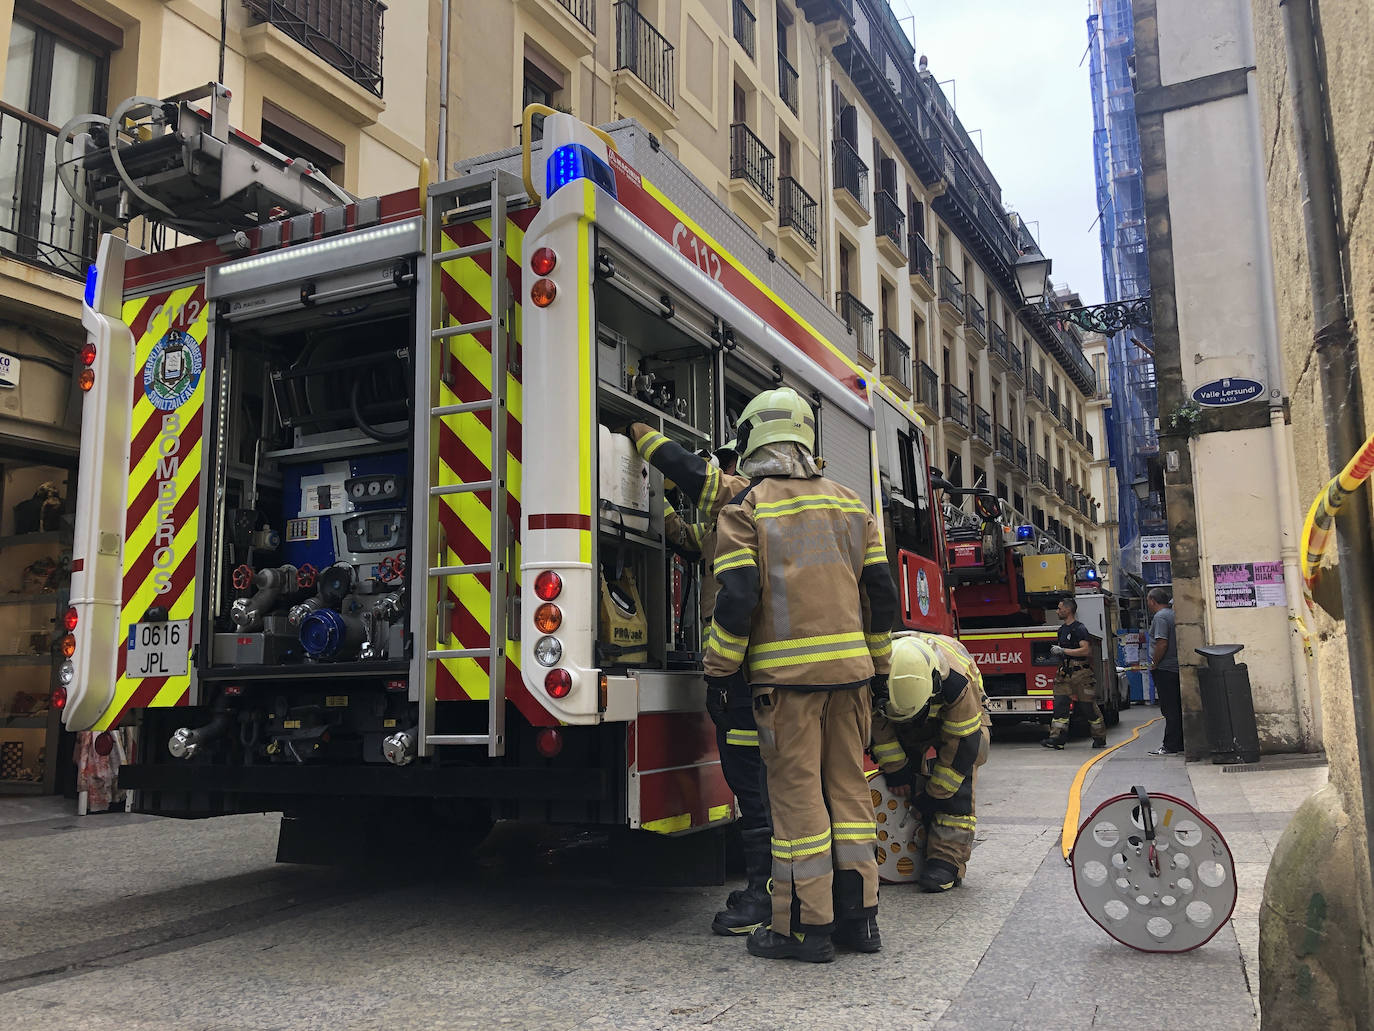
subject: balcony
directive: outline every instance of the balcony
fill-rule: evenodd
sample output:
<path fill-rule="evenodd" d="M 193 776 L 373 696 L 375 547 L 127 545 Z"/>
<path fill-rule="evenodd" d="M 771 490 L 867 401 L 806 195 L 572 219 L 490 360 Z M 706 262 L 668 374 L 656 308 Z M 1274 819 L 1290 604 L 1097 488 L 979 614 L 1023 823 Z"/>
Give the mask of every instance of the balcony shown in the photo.
<path fill-rule="evenodd" d="M 972 408 L 973 443 L 990 452 L 994 445 L 994 424 L 990 413 L 980 405 L 974 404 Z"/>
<path fill-rule="evenodd" d="M 1046 391 L 1046 407 L 1052 419 L 1058 421 L 1060 417 L 1060 413 L 1059 394 L 1051 388 Z"/>
<path fill-rule="evenodd" d="M 989 350 L 1006 368 L 1011 369 L 1010 342 L 1005 330 L 998 323 L 992 323 L 989 328 Z"/>
<path fill-rule="evenodd" d="M 734 38 L 752 60 L 755 56 L 755 35 L 756 17 L 749 9 L 744 0 L 732 0 L 733 12 L 733 32 Z"/>
<path fill-rule="evenodd" d="M 934 369 L 922 361 L 917 360 L 915 400 L 919 408 L 923 408 L 930 419 L 937 420 L 940 416 L 940 394 L 938 377 Z"/>
<path fill-rule="evenodd" d="M 880 333 L 882 356 L 881 372 L 883 381 L 896 392 L 905 399 L 911 399 L 911 371 L 910 348 L 895 332 L 885 328 Z"/>
<path fill-rule="evenodd" d="M 866 363 L 871 369 L 875 362 L 873 346 L 873 312 L 850 293 L 842 291 L 836 293 L 836 310 L 856 339 L 856 353 L 859 360 Z"/>
<path fill-rule="evenodd" d="M 904 248 L 905 216 L 900 205 L 892 194 L 885 190 L 875 193 L 876 225 L 877 241 L 879 253 L 894 265 L 900 267 L 907 264 Z"/>
<path fill-rule="evenodd" d="M 614 6 L 616 29 L 616 87 L 628 93 L 658 121 L 667 124 L 675 124 L 674 61 L 674 48 L 639 12 L 632 0 L 623 0 Z"/>
<path fill-rule="evenodd" d="M 1027 447 L 1024 442 L 1017 440 L 1015 446 L 1015 463 L 1018 469 L 1024 474 L 1029 474 L 1029 455 Z"/>
<path fill-rule="evenodd" d="M 88 264 L 94 260 L 98 229 L 74 202 L 52 173 L 58 127 L 0 101 L 0 185 L 0 251 L 11 258 L 72 278 L 83 278 Z"/>
<path fill-rule="evenodd" d="M 867 198 L 868 168 L 848 141 L 841 138 L 835 140 L 833 145 L 834 181 L 837 205 L 858 225 L 866 225 L 871 219 Z"/>
<path fill-rule="evenodd" d="M 1034 474 L 1032 482 L 1032 490 L 1038 490 L 1045 494 L 1049 493 L 1050 476 L 1047 458 L 1038 455 L 1034 459 Z"/>
<path fill-rule="evenodd" d="M 1025 372 L 1025 364 L 1024 355 L 1021 348 L 1016 343 L 1010 343 L 1008 357 L 1009 372 L 1019 380 L 1024 380 Z"/>
<path fill-rule="evenodd" d="M 947 266 L 942 264 L 939 270 L 939 301 L 942 309 L 947 309 L 947 314 L 963 319 L 965 296 L 960 278 Z"/>
<path fill-rule="evenodd" d="M 754 217 L 762 221 L 772 220 L 775 187 L 774 168 L 775 157 L 744 123 L 731 124 L 731 180 L 729 187 L 732 196 L 740 199 Z"/>
<path fill-rule="evenodd" d="M 967 394 L 951 384 L 945 383 L 944 388 L 944 409 L 943 413 L 947 429 L 962 433 L 967 436 L 971 426 L 971 416 Z"/>
<path fill-rule="evenodd" d="M 1054 494 L 1062 500 L 1066 500 L 1065 485 L 1064 477 L 1062 471 L 1057 469 L 1053 471 L 1053 488 Z"/>
<path fill-rule="evenodd" d="M 270 24 L 352 80 L 380 98 L 383 92 L 382 49 L 383 14 L 387 6 L 379 0 L 243 0 L 243 5 L 254 22 Z"/>
<path fill-rule="evenodd" d="M 935 282 L 933 256 L 931 249 L 919 233 L 908 234 L 909 276 L 914 291 L 922 300 L 929 301 L 935 298 Z"/>
<path fill-rule="evenodd" d="M 1085 430 L 1084 435 L 1084 445 L 1087 451 L 1096 459 L 1097 457 L 1095 451 L 1093 435 Z"/>
<path fill-rule="evenodd" d="M 985 309 L 982 303 L 972 296 L 965 296 L 965 325 L 973 334 L 966 334 L 966 340 L 974 344 L 985 344 L 987 340 L 987 325 Z"/>
<path fill-rule="evenodd" d="M 1014 440 L 1010 428 L 1003 425 L 997 424 L 995 437 L 996 443 L 996 454 L 1010 464 L 1014 464 L 1015 455 L 1014 448 Z"/>
<path fill-rule="evenodd" d="M 1028 396 L 1042 406 L 1044 406 L 1046 397 L 1045 387 L 1042 373 L 1034 369 L 1030 369 L 1029 373 Z"/>
<path fill-rule="evenodd" d="M 595 34 L 595 16 L 596 0 L 555 0 L 566 10 L 584 27 L 590 32 Z"/>
<path fill-rule="evenodd" d="M 1084 430 L 1081 421 L 1075 418 L 1073 421 L 1073 435 L 1075 440 L 1081 447 L 1084 446 Z"/>
<path fill-rule="evenodd" d="M 814 260 L 817 239 L 816 202 L 792 177 L 783 177 L 778 180 L 778 212 L 780 229 L 785 230 L 781 235 L 784 246 L 791 242 L 788 237 L 798 238 L 805 243 L 805 248 L 799 248 L 801 265 Z"/>
<path fill-rule="evenodd" d="M 799 113 L 799 78 L 797 70 L 780 50 L 777 55 L 778 65 L 778 88 L 780 97 L 794 114 Z"/>

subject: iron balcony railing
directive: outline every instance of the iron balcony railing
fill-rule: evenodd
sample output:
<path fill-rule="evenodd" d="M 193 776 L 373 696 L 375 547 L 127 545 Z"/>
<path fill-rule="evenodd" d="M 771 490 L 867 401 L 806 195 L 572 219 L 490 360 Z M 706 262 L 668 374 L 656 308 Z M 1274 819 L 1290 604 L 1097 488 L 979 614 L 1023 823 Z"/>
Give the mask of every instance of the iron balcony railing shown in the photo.
<path fill-rule="evenodd" d="M 882 358 L 882 373 L 896 380 L 910 391 L 911 385 L 911 372 L 910 347 L 894 332 L 885 328 L 881 330 Z"/>
<path fill-rule="evenodd" d="M 816 202 L 792 177 L 783 177 L 778 180 L 780 226 L 790 226 L 796 231 L 813 246 L 817 243 Z"/>
<path fill-rule="evenodd" d="M 836 293 L 836 310 L 845 322 L 850 331 L 856 336 L 857 353 L 871 363 L 874 359 L 873 342 L 873 312 L 849 292 L 841 291 Z"/>
<path fill-rule="evenodd" d="M 1075 417 L 1073 431 L 1075 439 L 1080 445 L 1084 445 L 1084 430 L 1082 422 Z"/>
<path fill-rule="evenodd" d="M 899 203 L 888 191 L 882 190 L 875 193 L 876 225 L 877 234 L 888 238 L 900 251 L 904 251 L 904 236 L 905 216 Z"/>
<path fill-rule="evenodd" d="M 614 7 L 617 30 L 616 70 L 629 70 L 670 107 L 674 106 L 674 48 L 638 11 L 636 5 L 628 0 L 623 0 Z"/>
<path fill-rule="evenodd" d="M 1065 497 L 1065 485 L 1062 471 L 1056 469 L 1053 473 L 1053 485 L 1054 493 L 1063 500 Z"/>
<path fill-rule="evenodd" d="M 918 233 L 912 232 L 908 236 L 909 273 L 912 277 L 919 275 L 934 289 L 934 273 L 933 254 L 931 248 Z"/>
<path fill-rule="evenodd" d="M 1024 378 L 1024 356 L 1020 347 L 1014 343 L 1009 344 L 1008 360 L 1013 374 L 1020 378 Z"/>
<path fill-rule="evenodd" d="M 797 70 L 780 50 L 777 55 L 778 63 L 778 87 L 780 97 L 794 113 L 799 113 L 799 78 Z"/>
<path fill-rule="evenodd" d="M 990 350 L 1008 362 L 1010 362 L 1010 343 L 1005 330 L 995 322 L 990 325 L 989 336 Z"/>
<path fill-rule="evenodd" d="M 1032 396 L 1043 404 L 1045 400 L 1045 387 L 1042 373 L 1032 368 L 1029 372 L 1030 382 L 1029 391 Z"/>
<path fill-rule="evenodd" d="M 940 265 L 939 301 L 949 303 L 962 314 L 964 310 L 964 303 L 965 297 L 960 278 L 946 265 Z"/>
<path fill-rule="evenodd" d="M 1084 435 L 1084 443 L 1087 450 L 1095 456 L 1094 441 L 1093 435 L 1085 430 Z"/>
<path fill-rule="evenodd" d="M 595 34 L 595 16 L 596 0 L 556 0 L 559 4 L 572 14 L 575 19 L 591 32 Z"/>
<path fill-rule="evenodd" d="M 348 77 L 378 96 L 383 94 L 382 62 L 383 46 L 383 15 L 387 5 L 379 0 L 243 0 L 243 4 L 253 18 L 271 24 Z"/>
<path fill-rule="evenodd" d="M 967 430 L 970 426 L 970 412 L 967 394 L 951 384 L 945 383 L 944 388 L 944 417 Z"/>
<path fill-rule="evenodd" d="M 756 17 L 743 0 L 733 0 L 733 31 L 734 37 L 751 59 L 755 57 L 755 31 Z"/>
<path fill-rule="evenodd" d="M 996 430 L 997 450 L 1010 462 L 1014 461 L 1014 440 L 1010 429 L 1004 425 L 998 424 Z"/>
<path fill-rule="evenodd" d="M 916 397 L 919 402 L 927 406 L 930 410 L 938 412 L 940 407 L 939 382 L 937 374 L 933 368 L 924 362 L 918 360 Z"/>
<path fill-rule="evenodd" d="M 1046 405 L 1051 417 L 1058 421 L 1060 415 L 1058 392 L 1051 388 L 1046 391 L 1047 399 Z"/>
<path fill-rule="evenodd" d="M 973 404 L 973 429 L 977 438 L 991 448 L 994 440 L 993 431 L 993 421 L 990 413 L 980 405 Z"/>
<path fill-rule="evenodd" d="M 81 278 L 94 257 L 98 232 L 95 223 L 78 207 L 56 177 L 54 165 L 58 127 L 0 101 L 0 252 L 68 277 Z"/>
<path fill-rule="evenodd" d="M 1015 446 L 1015 461 L 1017 466 L 1023 473 L 1027 473 L 1029 468 L 1029 455 L 1027 447 L 1025 443 L 1018 440 Z"/>
<path fill-rule="evenodd" d="M 774 198 L 775 181 L 774 176 L 774 156 L 744 123 L 731 124 L 731 177 L 744 180 L 754 187 L 771 206 Z"/>
<path fill-rule="evenodd" d="M 1042 456 L 1036 456 L 1034 460 L 1034 480 L 1047 488 L 1050 483 L 1048 460 Z"/>
<path fill-rule="evenodd" d="M 835 186 L 851 193 L 865 210 L 868 211 L 867 190 L 868 168 L 851 145 L 845 139 L 835 139 L 833 146 Z"/>
<path fill-rule="evenodd" d="M 966 296 L 965 309 L 966 325 L 974 330 L 981 338 L 986 339 L 987 331 L 986 313 L 983 304 L 973 297 Z"/>

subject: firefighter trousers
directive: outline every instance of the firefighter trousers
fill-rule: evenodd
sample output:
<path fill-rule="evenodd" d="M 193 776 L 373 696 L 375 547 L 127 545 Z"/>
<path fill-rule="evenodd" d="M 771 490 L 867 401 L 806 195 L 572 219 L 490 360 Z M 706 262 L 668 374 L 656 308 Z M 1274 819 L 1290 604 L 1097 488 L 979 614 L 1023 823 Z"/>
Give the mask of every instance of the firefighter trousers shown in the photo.
<path fill-rule="evenodd" d="M 733 680 L 727 689 L 707 688 L 707 710 L 716 728 L 716 737 L 723 776 L 739 803 L 741 830 L 766 829 L 770 824 L 765 768 L 760 752 L 758 731 L 749 690 L 741 674 L 737 685 Z"/>
<path fill-rule="evenodd" d="M 942 860 L 954 866 L 960 879 L 965 876 L 967 863 L 970 857 L 976 832 L 976 780 L 979 768 L 987 761 L 989 753 L 989 730 L 985 727 L 980 731 L 981 739 L 979 753 L 972 770 L 964 779 L 955 793 L 947 798 L 934 800 L 935 806 L 928 825 L 918 830 L 918 844 L 924 834 L 924 856 L 927 860 L 936 859 Z M 928 779 L 918 775 L 917 791 L 927 791 Z"/>
<path fill-rule="evenodd" d="M 1051 728 L 1051 737 L 1061 742 L 1068 738 L 1071 702 L 1088 713 L 1091 736 L 1096 740 L 1103 740 L 1106 736 L 1105 720 L 1096 699 L 1096 686 L 1092 669 L 1085 667 L 1075 668 L 1064 666 L 1058 670 L 1054 683 L 1054 707 Z"/>
<path fill-rule="evenodd" d="M 863 756 L 871 731 L 871 691 L 867 684 L 857 688 L 806 691 L 781 687 L 755 690 L 754 703 L 762 756 L 766 766 L 773 827 L 772 842 L 774 883 L 772 929 L 778 933 L 833 931 L 835 921 L 877 915 L 878 877 L 875 854 L 876 830 L 871 795 L 863 771 Z"/>

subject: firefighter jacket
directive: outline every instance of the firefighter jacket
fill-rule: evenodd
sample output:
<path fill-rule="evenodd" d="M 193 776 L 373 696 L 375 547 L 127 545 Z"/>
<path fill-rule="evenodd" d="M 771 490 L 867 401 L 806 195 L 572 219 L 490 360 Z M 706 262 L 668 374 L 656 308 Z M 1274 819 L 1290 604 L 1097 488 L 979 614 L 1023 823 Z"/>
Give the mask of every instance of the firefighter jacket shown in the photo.
<path fill-rule="evenodd" d="M 818 475 L 810 478 L 766 477 L 754 481 L 722 511 L 717 522 L 718 540 L 713 568 L 719 586 L 712 629 L 706 648 L 705 669 L 707 677 L 728 677 L 743 666 L 751 686 L 818 690 L 857 686 L 890 669 L 892 627 L 896 614 L 896 596 L 877 524 L 855 493 Z"/>
<path fill-rule="evenodd" d="M 749 482 L 741 477 L 723 472 L 719 467 L 692 453 L 645 424 L 635 423 L 630 428 L 630 434 L 642 458 L 689 495 L 698 510 L 698 521 L 688 522 L 673 512 L 665 513 L 665 533 L 670 543 L 686 554 L 700 556 L 707 568 L 700 587 L 700 609 L 704 627 L 712 617 L 718 585 L 709 572 L 715 556 L 716 538 L 715 524 L 720 511 L 731 498 L 747 488 Z"/>
<path fill-rule="evenodd" d="M 949 671 L 940 673 L 929 705 L 909 721 L 891 721 L 880 711 L 874 714 L 871 752 L 874 760 L 885 773 L 897 772 L 910 762 L 921 764 L 928 749 L 934 747 L 937 753 L 924 789 L 931 797 L 943 799 L 954 795 L 972 773 L 984 741 L 984 729 L 991 726 L 985 707 L 980 673 L 972 659 L 959 657 L 950 649 L 944 648 L 941 657 L 949 659 Z M 939 645 L 944 640 L 932 635 L 921 635 Z"/>

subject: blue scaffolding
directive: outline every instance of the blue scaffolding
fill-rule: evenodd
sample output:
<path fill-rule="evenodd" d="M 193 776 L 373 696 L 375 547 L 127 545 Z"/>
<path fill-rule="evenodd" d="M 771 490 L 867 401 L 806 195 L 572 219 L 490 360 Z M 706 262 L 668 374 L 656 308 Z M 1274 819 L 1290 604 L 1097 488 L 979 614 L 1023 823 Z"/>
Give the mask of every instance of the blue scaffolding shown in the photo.
<path fill-rule="evenodd" d="M 1087 20 L 1094 124 L 1094 158 L 1105 296 L 1108 301 L 1146 296 L 1150 289 L 1139 134 L 1137 129 L 1131 62 L 1134 52 L 1134 27 L 1131 0 L 1092 0 L 1092 13 Z M 1119 533 L 1118 568 L 1141 576 L 1139 536 L 1162 517 L 1160 495 L 1152 493 L 1141 503 L 1131 484 L 1149 477 L 1150 458 L 1158 454 L 1158 409 L 1153 338 L 1147 330 L 1131 329 L 1110 337 L 1108 351 L 1111 406 L 1106 416 L 1110 462 L 1117 472 Z"/>

